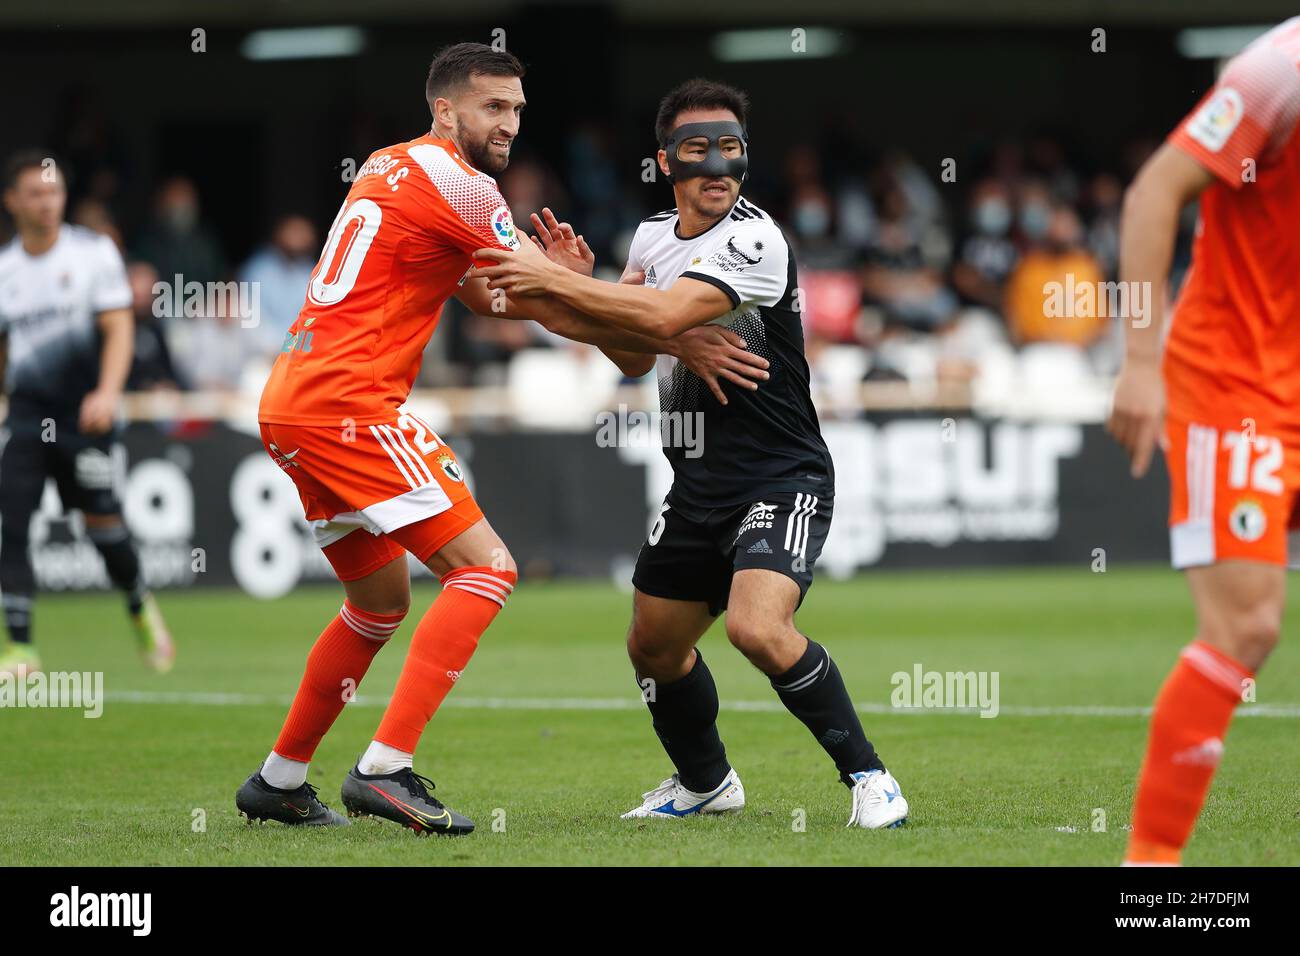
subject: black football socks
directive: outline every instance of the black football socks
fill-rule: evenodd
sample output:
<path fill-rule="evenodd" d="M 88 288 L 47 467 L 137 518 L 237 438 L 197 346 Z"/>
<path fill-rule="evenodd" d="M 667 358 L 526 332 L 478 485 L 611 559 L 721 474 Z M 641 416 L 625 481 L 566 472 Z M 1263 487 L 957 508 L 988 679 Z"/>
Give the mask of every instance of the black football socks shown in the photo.
<path fill-rule="evenodd" d="M 5 622 L 10 640 L 20 644 L 30 644 L 33 599 L 36 589 L 34 570 L 30 561 L 27 529 L 30 515 L 14 515 L 6 513 L 0 537 L 0 593 L 2 597 Z"/>
<path fill-rule="evenodd" d="M 711 673 L 697 650 L 695 664 L 687 675 L 669 684 L 651 683 L 638 675 L 638 681 L 652 716 L 654 729 L 678 773 L 681 784 L 695 793 L 710 793 L 720 785 L 731 769 L 716 724 L 719 707 L 717 689 Z"/>
<path fill-rule="evenodd" d="M 114 585 L 126 594 L 129 612 L 133 615 L 139 613 L 145 592 L 141 577 L 139 560 L 128 530 L 123 524 L 105 528 L 87 528 L 87 536 L 95 546 L 103 558 L 108 574 Z"/>
<path fill-rule="evenodd" d="M 870 770 L 883 770 L 884 766 L 867 737 L 837 667 L 825 648 L 810 639 L 804 654 L 794 666 L 782 674 L 770 677 L 771 683 L 785 707 L 808 728 L 834 762 L 844 783 L 850 784 L 849 773 Z"/>
<path fill-rule="evenodd" d="M 30 645 L 31 639 L 32 594 L 11 593 L 7 589 L 3 596 L 3 608 L 5 623 L 10 640 L 16 644 Z"/>

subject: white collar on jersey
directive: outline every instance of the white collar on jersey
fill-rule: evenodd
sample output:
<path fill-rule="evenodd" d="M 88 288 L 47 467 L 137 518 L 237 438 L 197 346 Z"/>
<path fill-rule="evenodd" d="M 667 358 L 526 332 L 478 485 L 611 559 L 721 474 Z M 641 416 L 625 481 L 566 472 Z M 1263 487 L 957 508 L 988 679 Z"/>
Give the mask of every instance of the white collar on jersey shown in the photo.
<path fill-rule="evenodd" d="M 679 230 L 680 222 L 680 211 L 677 215 L 673 225 L 672 233 L 675 238 L 684 242 L 692 242 L 707 235 L 734 215 L 743 198 L 738 195 L 736 203 L 731 207 L 713 224 L 704 230 L 691 236 L 682 236 Z"/>

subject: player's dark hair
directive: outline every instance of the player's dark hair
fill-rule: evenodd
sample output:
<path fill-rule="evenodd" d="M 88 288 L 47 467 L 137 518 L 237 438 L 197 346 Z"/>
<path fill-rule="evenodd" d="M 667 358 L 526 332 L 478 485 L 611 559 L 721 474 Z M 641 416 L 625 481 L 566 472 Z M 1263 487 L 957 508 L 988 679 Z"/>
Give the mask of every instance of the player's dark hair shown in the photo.
<path fill-rule="evenodd" d="M 675 124 L 676 117 L 685 111 L 701 109 L 728 109 L 734 114 L 742 127 L 746 127 L 750 103 L 747 94 L 736 88 L 723 83 L 697 77 L 683 82 L 666 94 L 660 102 L 655 122 L 655 133 L 658 144 L 664 145 Z"/>
<path fill-rule="evenodd" d="M 431 63 L 426 83 L 426 98 L 431 109 L 436 98 L 445 97 L 467 84 L 473 75 L 524 77 L 525 68 L 518 58 L 506 51 L 498 51 L 482 43 L 464 42 L 445 47 L 438 52 Z"/>
<path fill-rule="evenodd" d="M 67 177 L 60 163 L 53 159 L 53 155 L 50 151 L 36 148 L 21 149 L 10 156 L 5 163 L 3 173 L 3 189 L 10 189 L 16 186 L 19 176 L 29 169 L 45 169 L 48 163 L 53 161 L 56 169 L 63 177 L 66 185 Z"/>

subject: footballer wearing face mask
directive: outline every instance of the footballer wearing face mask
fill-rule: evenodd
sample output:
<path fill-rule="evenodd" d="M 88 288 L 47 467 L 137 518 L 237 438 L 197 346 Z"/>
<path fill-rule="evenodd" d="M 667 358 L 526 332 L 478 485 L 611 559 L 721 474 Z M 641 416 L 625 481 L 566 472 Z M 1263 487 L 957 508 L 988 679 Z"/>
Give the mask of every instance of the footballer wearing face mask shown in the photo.
<path fill-rule="evenodd" d="M 811 399 L 797 297 L 795 264 L 783 233 L 766 212 L 739 195 L 748 170 L 747 96 L 730 86 L 697 78 L 674 89 L 661 102 L 656 122 L 658 168 L 672 183 L 676 206 L 642 221 L 632 243 L 623 283 L 602 282 L 563 268 L 528 245 L 517 251 L 480 249 L 474 257 L 499 263 L 472 271 L 517 301 L 532 296 L 556 301 L 609 326 L 664 340 L 696 327 L 723 326 L 741 337 L 747 350 L 767 360 L 769 376 L 758 389 L 724 382 L 721 397 L 672 355 L 616 357 L 626 372 L 657 370 L 666 452 L 675 478 L 637 561 L 629 653 L 660 739 L 677 772 L 644 796 L 625 818 L 671 818 L 742 810 L 745 791 L 715 727 L 719 705 L 716 684 L 695 645 L 725 608 L 728 639 L 765 675 L 788 710 L 810 729 L 851 791 L 850 826 L 879 829 L 905 823 L 909 804 L 865 734 L 837 667 L 825 648 L 801 633 L 793 621 L 830 528 L 834 494 L 833 466 Z M 566 242 L 563 230 L 551 230 L 542 244 Z M 672 432 L 698 440 L 675 442 Z"/>

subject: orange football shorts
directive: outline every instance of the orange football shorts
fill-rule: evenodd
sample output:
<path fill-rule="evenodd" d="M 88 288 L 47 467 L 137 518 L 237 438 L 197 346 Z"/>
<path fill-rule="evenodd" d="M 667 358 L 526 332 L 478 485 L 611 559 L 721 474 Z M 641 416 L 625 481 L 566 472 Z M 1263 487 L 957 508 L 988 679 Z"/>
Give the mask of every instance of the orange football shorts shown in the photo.
<path fill-rule="evenodd" d="M 341 581 L 356 580 L 384 566 L 407 551 L 423 562 L 483 517 L 467 485 L 454 453 L 426 422 L 412 414 L 402 414 L 387 424 L 330 426 L 261 423 L 261 438 L 269 454 L 295 483 L 314 536 Z"/>
<path fill-rule="evenodd" d="M 1166 456 L 1171 486 L 1169 522 L 1172 566 L 1181 569 L 1231 560 L 1249 560 L 1287 566 L 1289 547 L 1300 558 L 1300 535 L 1295 534 L 1297 491 L 1300 486 L 1300 446 L 1245 415 L 1215 415 L 1218 424 L 1197 423 L 1171 409 L 1165 420 Z"/>

